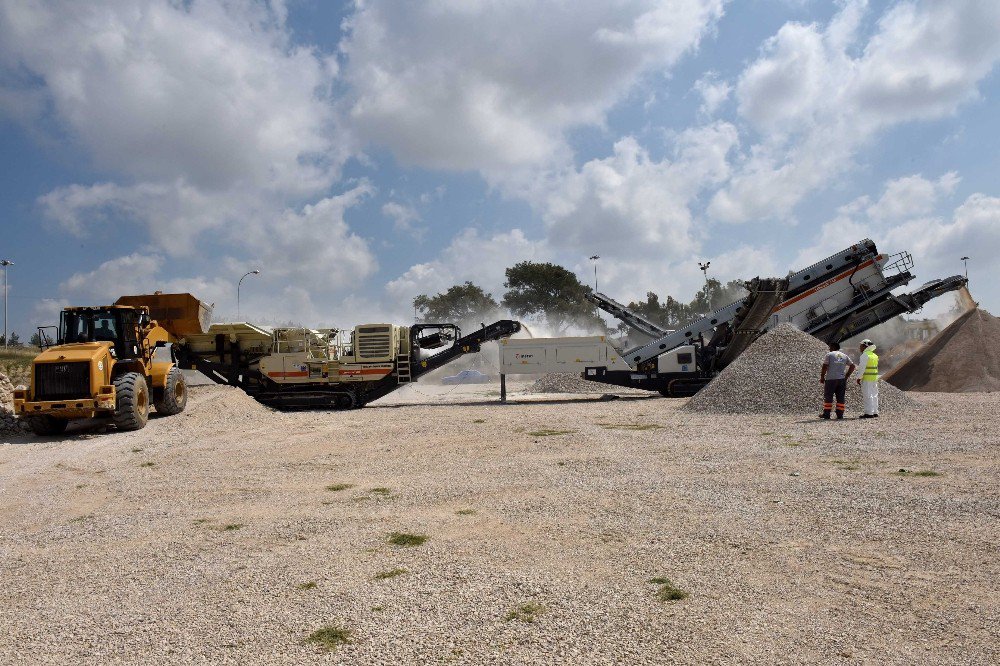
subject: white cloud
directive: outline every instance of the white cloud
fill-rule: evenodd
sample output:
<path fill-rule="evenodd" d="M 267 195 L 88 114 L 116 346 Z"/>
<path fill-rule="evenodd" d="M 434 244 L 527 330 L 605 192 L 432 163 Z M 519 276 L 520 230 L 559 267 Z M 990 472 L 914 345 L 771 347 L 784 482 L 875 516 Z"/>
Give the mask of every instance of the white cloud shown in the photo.
<path fill-rule="evenodd" d="M 717 72 L 709 71 L 695 82 L 693 88 L 701 96 L 703 101 L 699 109 L 700 113 L 706 116 L 712 116 L 716 113 L 723 103 L 727 101 L 734 87 L 728 81 L 719 80 Z"/>
<path fill-rule="evenodd" d="M 877 222 L 892 222 L 920 216 L 931 215 L 941 197 L 951 194 L 960 180 L 956 172 L 948 172 L 936 181 L 929 181 L 918 174 L 893 180 L 886 183 L 885 190 L 880 199 L 869 207 L 866 212 L 871 219 Z"/>
<path fill-rule="evenodd" d="M 393 201 L 390 201 L 383 205 L 381 211 L 383 215 L 393 220 L 395 232 L 406 233 L 418 240 L 422 240 L 427 230 L 425 227 L 419 227 L 414 225 L 421 220 L 421 217 L 414 207 Z"/>
<path fill-rule="evenodd" d="M 170 181 L 181 177 L 195 187 L 218 189 L 242 183 L 308 193 L 329 185 L 344 156 L 335 128 L 328 92 L 335 72 L 330 62 L 307 48 L 290 46 L 281 13 L 253 3 L 221 3 L 197 0 L 190 3 L 89 2 L 85 3 L 6 2 L 0 12 L 0 62 L 7 71 L 22 72 L 19 93 L 43 91 L 55 119 L 93 158 L 98 165 L 138 180 Z"/>
<path fill-rule="evenodd" d="M 624 97 L 645 72 L 666 69 L 696 45 L 722 13 L 723 0 L 632 0 L 610 3 L 599 0 L 558 3 L 530 0 L 507 3 L 455 0 L 427 3 L 399 3 L 376 0 L 362 4 L 346 24 L 350 35 L 341 44 L 347 60 L 343 75 L 351 85 L 350 118 L 370 141 L 389 147 L 397 158 L 407 163 L 438 168 L 493 171 L 512 166 L 553 163 L 568 155 L 562 133 L 575 126 L 601 124 L 609 108 Z"/>
<path fill-rule="evenodd" d="M 96 299 L 92 304 L 110 304 L 128 292 L 132 294 L 150 293 L 160 288 L 156 283 L 157 275 L 163 266 L 165 259 L 161 255 L 135 253 L 103 262 L 92 271 L 75 273 L 60 285 L 60 290 L 72 298 Z"/>
<path fill-rule="evenodd" d="M 693 201 L 705 188 L 722 181 L 730 174 L 726 156 L 736 143 L 738 133 L 730 123 L 718 123 L 685 131 L 676 138 L 674 158 L 655 162 L 633 137 L 627 137 L 617 142 L 610 157 L 588 161 L 578 170 L 558 173 L 534 184 L 533 199 L 547 225 L 549 242 L 555 248 L 571 248 L 583 253 L 639 257 L 657 256 L 663 262 L 690 255 L 698 246 L 695 223 L 690 208 Z"/>
<path fill-rule="evenodd" d="M 899 2 L 883 14 L 871 39 L 861 44 L 858 35 L 866 4 L 863 0 L 848 1 L 826 27 L 787 22 L 763 47 L 761 56 L 744 70 L 735 89 L 740 113 L 762 137 L 748 149 L 730 183 L 714 197 L 708 211 L 716 218 L 731 222 L 787 216 L 808 192 L 824 187 L 849 165 L 856 151 L 880 130 L 901 122 L 944 117 L 977 95 L 977 85 L 1000 58 L 1000 4 L 989 0 L 964 0 L 953 2 Z"/>
<path fill-rule="evenodd" d="M 475 228 L 467 228 L 458 234 L 440 254 L 438 258 L 428 262 L 413 265 L 401 275 L 386 285 L 386 293 L 398 303 L 410 303 L 414 297 L 420 294 L 434 294 L 445 290 L 451 286 L 468 280 L 483 288 L 499 301 L 504 291 L 505 269 L 521 261 L 549 261 L 553 255 L 544 241 L 531 241 L 519 228 L 485 237 Z"/>

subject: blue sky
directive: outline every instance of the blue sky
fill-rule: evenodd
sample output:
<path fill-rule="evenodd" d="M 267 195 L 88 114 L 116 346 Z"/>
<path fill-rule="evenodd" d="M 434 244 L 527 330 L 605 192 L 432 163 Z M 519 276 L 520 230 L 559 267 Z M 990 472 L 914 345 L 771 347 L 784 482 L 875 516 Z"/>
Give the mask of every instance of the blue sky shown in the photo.
<path fill-rule="evenodd" d="M 699 260 L 712 260 L 712 274 L 722 279 L 782 274 L 867 236 L 888 252 L 911 251 L 918 283 L 961 272 L 960 256 L 969 255 L 973 293 L 989 310 L 1000 311 L 995 258 L 1000 250 L 1000 104 L 1000 4 L 990 1 L 823 2 L 803 0 L 645 0 L 366 2 L 31 2 L 10 1 L 0 6 L 0 148 L 5 159 L 0 188 L 0 255 L 11 258 L 10 326 L 25 336 L 67 304 L 108 302 L 125 292 L 188 290 L 215 304 L 219 317 L 235 317 L 235 282 L 251 267 L 263 272 L 244 281 L 241 307 L 245 319 L 345 326 L 370 320 L 407 321 L 412 298 L 470 279 L 500 297 L 505 267 L 524 259 L 556 261 L 592 280 L 591 254 L 600 254 L 601 289 L 627 301 L 651 291 L 687 299 L 700 284 Z"/>

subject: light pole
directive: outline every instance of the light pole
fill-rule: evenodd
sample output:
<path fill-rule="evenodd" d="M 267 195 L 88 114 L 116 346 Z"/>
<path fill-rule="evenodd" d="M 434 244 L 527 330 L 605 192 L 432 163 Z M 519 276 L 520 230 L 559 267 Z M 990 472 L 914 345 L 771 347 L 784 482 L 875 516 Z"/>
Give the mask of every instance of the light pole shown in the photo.
<path fill-rule="evenodd" d="M 240 289 L 243 279 L 250 275 L 256 275 L 260 274 L 260 270 L 256 269 L 253 269 L 242 276 L 238 282 L 237 291 L 237 319 L 240 320 Z"/>
<path fill-rule="evenodd" d="M 598 282 L 597 265 L 597 261 L 601 258 L 596 254 L 588 258 L 594 262 L 595 284 L 595 289 L 594 287 L 595 294 L 598 290 Z"/>
<path fill-rule="evenodd" d="M 964 256 L 959 259 L 963 261 L 965 276 L 965 277 L 968 282 L 968 276 L 967 261 L 971 258 L 967 256 Z"/>
<path fill-rule="evenodd" d="M 8 282 L 7 275 L 10 267 L 15 263 L 8 259 L 0 260 L 0 264 L 4 269 L 4 348 L 8 348 L 8 327 L 7 323 L 8 319 Z"/>
<path fill-rule="evenodd" d="M 708 287 L 707 271 L 710 266 L 710 261 L 708 262 L 698 262 L 700 270 L 703 272 L 706 284 L 706 287 Z"/>

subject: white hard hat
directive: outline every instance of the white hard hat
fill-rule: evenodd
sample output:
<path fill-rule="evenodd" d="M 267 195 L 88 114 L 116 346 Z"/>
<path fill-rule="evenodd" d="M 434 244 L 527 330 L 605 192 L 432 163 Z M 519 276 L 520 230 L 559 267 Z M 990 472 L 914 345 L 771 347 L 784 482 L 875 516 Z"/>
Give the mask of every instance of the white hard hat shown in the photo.
<path fill-rule="evenodd" d="M 870 346 L 874 343 L 869 339 L 865 339 L 861 341 L 861 344 L 866 346 Z"/>

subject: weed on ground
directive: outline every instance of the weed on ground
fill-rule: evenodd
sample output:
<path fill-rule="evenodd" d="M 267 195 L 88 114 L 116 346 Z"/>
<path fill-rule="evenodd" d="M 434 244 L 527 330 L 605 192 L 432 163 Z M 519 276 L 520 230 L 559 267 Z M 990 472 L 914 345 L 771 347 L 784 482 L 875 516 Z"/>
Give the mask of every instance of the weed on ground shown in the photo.
<path fill-rule="evenodd" d="M 325 489 L 328 491 L 336 492 L 348 489 L 354 486 L 353 484 L 343 483 L 337 483 L 326 486 Z"/>
<path fill-rule="evenodd" d="M 897 472 L 893 473 L 898 476 L 909 477 L 934 477 L 941 476 L 941 473 L 931 470 L 926 470 L 916 471 L 900 468 Z"/>
<path fill-rule="evenodd" d="M 389 535 L 389 543 L 393 545 L 408 547 L 414 547 L 422 545 L 427 541 L 429 537 L 425 535 L 414 534 L 406 533 L 394 532 Z"/>
<path fill-rule="evenodd" d="M 520 605 L 510 611 L 505 617 L 506 622 L 515 620 L 527 623 L 533 623 L 538 615 L 545 611 L 544 607 L 539 604 L 533 602 L 529 602 Z"/>
<path fill-rule="evenodd" d="M 373 578 L 375 580 L 384 580 L 396 577 L 407 573 L 407 570 L 402 568 L 397 568 L 385 571 L 377 573 Z"/>
<path fill-rule="evenodd" d="M 296 589 L 301 590 L 311 590 L 317 588 L 317 583 L 314 581 L 310 581 L 308 582 L 301 583 L 296 586 Z"/>
<path fill-rule="evenodd" d="M 458 515 L 466 516 L 471 515 L 475 515 L 476 511 L 472 509 L 461 509 L 454 512 Z"/>
<path fill-rule="evenodd" d="M 327 651 L 333 651 L 339 646 L 348 642 L 351 635 L 351 631 L 342 627 L 331 625 L 327 625 L 313 632 L 307 636 L 306 641 L 317 645 Z"/>
<path fill-rule="evenodd" d="M 661 425 L 652 423 L 598 423 L 597 425 L 610 430 L 650 431 L 665 428 Z"/>
<path fill-rule="evenodd" d="M 685 599 L 689 594 L 674 585 L 670 579 L 665 577 L 653 577 L 649 582 L 660 586 L 656 594 L 658 599 L 665 602 Z"/>
<path fill-rule="evenodd" d="M 232 524 L 228 524 L 223 527 L 223 531 L 234 531 L 242 529 L 245 525 L 243 524 L 236 523 Z"/>
<path fill-rule="evenodd" d="M 375 494 L 386 496 L 391 495 L 391 489 L 384 487 L 376 487 L 370 489 L 369 492 Z"/>
<path fill-rule="evenodd" d="M 555 436 L 574 433 L 574 430 L 558 430 L 546 428 L 526 433 L 529 435 L 535 437 Z"/>

